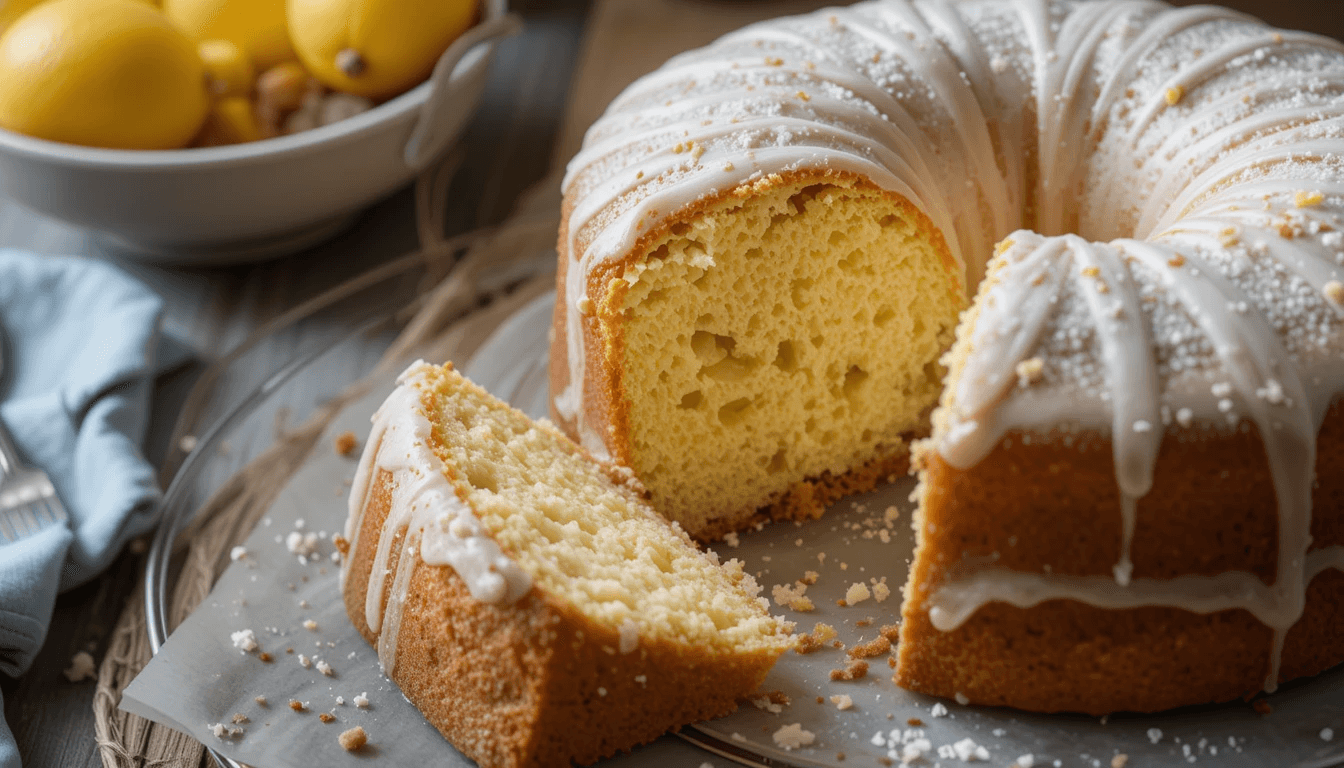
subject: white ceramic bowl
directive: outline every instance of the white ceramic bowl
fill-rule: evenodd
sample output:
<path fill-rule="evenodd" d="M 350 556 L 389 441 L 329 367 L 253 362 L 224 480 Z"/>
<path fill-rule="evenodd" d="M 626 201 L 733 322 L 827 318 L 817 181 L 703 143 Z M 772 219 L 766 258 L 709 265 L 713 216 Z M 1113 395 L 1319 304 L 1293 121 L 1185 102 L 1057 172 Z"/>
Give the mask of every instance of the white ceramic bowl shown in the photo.
<path fill-rule="evenodd" d="M 356 117 L 296 134 L 239 145 L 164 151 L 111 150 L 51 142 L 0 129 L 0 193 L 35 211 L 103 234 L 135 259 L 164 264 L 219 264 L 256 260 L 298 250 L 335 233 L 360 210 L 402 186 L 433 162 L 457 137 L 476 108 L 485 85 L 487 64 L 497 40 L 519 29 L 518 17 L 505 13 L 505 0 L 488 0 L 482 22 L 459 38 L 441 57 L 430 80 Z"/>

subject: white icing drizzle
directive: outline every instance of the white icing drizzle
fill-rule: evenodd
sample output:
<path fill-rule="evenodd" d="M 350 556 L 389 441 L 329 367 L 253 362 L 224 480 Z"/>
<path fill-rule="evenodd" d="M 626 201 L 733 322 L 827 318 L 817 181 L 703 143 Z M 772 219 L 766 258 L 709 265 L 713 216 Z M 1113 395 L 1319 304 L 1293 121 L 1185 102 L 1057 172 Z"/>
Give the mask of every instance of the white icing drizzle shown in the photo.
<path fill-rule="evenodd" d="M 399 376 L 398 385 L 372 418 L 373 426 L 352 483 L 345 535 L 351 546 L 341 566 L 342 589 L 360 545 L 363 518 L 378 472 L 386 471 L 392 474 L 392 497 L 389 512 L 377 539 L 365 603 L 365 619 L 370 630 L 378 635 L 377 651 L 385 674 L 393 674 L 402 613 L 412 576 L 419 563 L 451 567 L 463 580 L 473 598 L 486 603 L 512 603 L 529 593 L 532 584 L 530 575 L 505 554 L 470 507 L 459 499 L 443 464 L 431 449 L 432 426 L 424 411 L 421 389 L 433 368 L 419 360 Z M 404 535 L 395 570 L 389 567 L 393 539 Z M 386 584 L 387 576 L 393 576 L 390 590 Z"/>
<path fill-rule="evenodd" d="M 1344 279 L 1344 243 L 1326 237 L 1344 230 L 1344 45 L 1315 35 L 1276 31 L 1231 10 L 1207 6 L 1173 9 L 1152 0 L 877 0 L 745 28 L 700 51 L 686 53 L 629 88 L 590 131 L 585 149 L 570 164 L 564 185 L 571 202 L 565 305 L 569 384 L 554 403 L 595 455 L 609 456 L 605 442 L 583 414 L 585 320 L 578 309 L 595 268 L 623 257 L 654 224 L 699 200 L 783 171 L 850 171 L 908 199 L 941 230 L 969 288 L 980 283 L 994 238 L 1019 230 L 988 279 L 964 369 L 953 390 L 935 448 L 953 467 L 972 467 L 1011 430 L 1047 430 L 1062 423 L 1110 434 L 1123 533 L 1112 578 L 988 571 L 957 575 L 929 598 L 936 626 L 950 630 L 991 600 L 1024 605 L 1061 597 L 1103 607 L 1172 606 L 1200 612 L 1243 607 L 1275 631 L 1265 688 L 1275 688 L 1283 638 L 1303 612 L 1306 586 L 1319 570 L 1344 566 L 1338 546 L 1308 553 L 1316 434 L 1331 403 L 1344 389 L 1344 306 L 1322 298 Z M 1278 509 L 1278 562 L 1272 585 L 1247 572 L 1157 580 L 1132 575 L 1132 539 L 1142 499 L 1150 490 L 1159 447 L 1174 413 L 1185 424 L 1221 425 L 1249 418 L 1265 443 Z M 1045 380 L 1023 387 L 1016 366 L 1042 357 Z"/>

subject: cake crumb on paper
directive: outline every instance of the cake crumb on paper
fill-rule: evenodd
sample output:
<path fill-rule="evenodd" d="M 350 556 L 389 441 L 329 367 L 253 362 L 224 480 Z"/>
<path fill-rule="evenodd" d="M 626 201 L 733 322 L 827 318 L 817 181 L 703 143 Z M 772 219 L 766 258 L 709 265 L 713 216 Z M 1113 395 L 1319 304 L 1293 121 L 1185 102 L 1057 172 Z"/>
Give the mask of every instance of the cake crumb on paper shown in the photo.
<path fill-rule="evenodd" d="M 866 676 L 869 666 L 867 662 L 858 660 L 851 660 L 844 669 L 834 669 L 829 672 L 829 679 L 832 681 L 851 681 L 860 679 Z"/>
<path fill-rule="evenodd" d="M 872 594 L 867 585 L 861 582 L 855 582 L 848 588 L 844 599 L 846 604 L 851 606 L 864 601 L 870 598 Z"/>
<path fill-rule="evenodd" d="M 368 740 L 367 734 L 362 727 L 357 726 L 341 733 L 338 738 L 338 742 L 342 748 L 348 751 L 358 751 L 367 744 Z"/>
<path fill-rule="evenodd" d="M 774 743 L 788 751 L 815 743 L 815 734 L 802 728 L 800 723 L 794 723 L 783 726 L 772 735 Z"/>
<path fill-rule="evenodd" d="M 348 430 L 341 433 L 335 437 L 334 444 L 335 451 L 339 456 L 348 457 L 354 453 L 358 445 L 358 440 L 353 432 Z"/>
<path fill-rule="evenodd" d="M 319 714 L 319 721 L 325 724 L 335 721 L 336 718 L 332 714 L 325 712 Z"/>
<path fill-rule="evenodd" d="M 875 657 L 888 652 L 891 646 L 890 642 L 886 637 L 879 635 L 878 637 L 870 641 L 853 646 L 848 652 L 848 656 L 855 659 Z"/>
<path fill-rule="evenodd" d="M 367 692 L 362 692 L 354 697 L 353 700 L 354 705 L 358 708 L 369 708 L 370 702 L 367 696 Z"/>
<path fill-rule="evenodd" d="M 254 651 L 259 647 L 253 629 L 244 629 L 231 633 L 230 637 L 233 646 L 245 653 Z"/>
<path fill-rule="evenodd" d="M 841 711 L 852 709 L 853 705 L 852 697 L 846 694 L 832 695 L 829 700 Z"/>

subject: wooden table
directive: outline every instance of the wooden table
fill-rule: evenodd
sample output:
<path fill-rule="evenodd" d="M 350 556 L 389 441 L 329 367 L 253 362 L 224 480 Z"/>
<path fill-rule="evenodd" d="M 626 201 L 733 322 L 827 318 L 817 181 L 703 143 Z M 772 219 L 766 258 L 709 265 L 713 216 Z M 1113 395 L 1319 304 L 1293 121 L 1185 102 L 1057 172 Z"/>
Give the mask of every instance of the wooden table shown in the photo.
<path fill-rule="evenodd" d="M 447 227 L 450 234 L 503 220 L 520 193 L 562 165 L 580 145 L 583 131 L 622 87 L 671 55 L 756 19 L 822 6 L 821 0 L 598 0 L 544 0 L 512 0 L 511 5 L 528 23 L 523 33 L 499 46 L 482 107 L 460 142 L 466 159 L 453 182 Z M 155 463 L 163 459 L 182 400 L 206 363 L 285 309 L 415 247 L 412 195 L 405 189 L 368 211 L 352 228 L 325 245 L 269 263 L 224 269 L 164 269 L 125 261 L 88 234 L 0 203 L 0 245 L 54 254 L 79 254 L 115 260 L 160 293 L 166 301 L 165 332 L 189 346 L 194 361 L 161 377 L 156 391 L 147 454 Z M 97 658 L 141 571 L 142 557 L 126 552 L 102 578 L 60 596 L 47 641 L 33 668 L 19 680 L 0 678 L 7 722 L 14 731 L 25 766 L 101 767 L 93 740 L 92 681 L 72 685 L 60 674 L 76 651 L 89 650 Z M 1227 4 L 1255 13 L 1274 23 L 1344 37 L 1344 15 L 1328 0 L 1228 0 Z M 311 326 L 278 335 L 258 350 L 259 367 L 270 369 L 288 360 Z"/>

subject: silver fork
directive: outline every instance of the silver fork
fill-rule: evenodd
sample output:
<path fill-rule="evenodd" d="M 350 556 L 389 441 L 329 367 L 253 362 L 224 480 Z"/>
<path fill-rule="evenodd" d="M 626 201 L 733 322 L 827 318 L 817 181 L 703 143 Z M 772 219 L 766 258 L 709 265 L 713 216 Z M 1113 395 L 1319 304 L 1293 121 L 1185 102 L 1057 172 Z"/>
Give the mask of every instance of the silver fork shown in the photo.
<path fill-rule="evenodd" d="M 29 536 L 52 524 L 65 522 L 69 517 L 47 473 L 25 465 L 20 460 L 11 435 L 0 417 L 0 539 L 10 542 Z M 5 348 L 3 329 L 0 329 L 0 382 L 4 377 Z"/>

